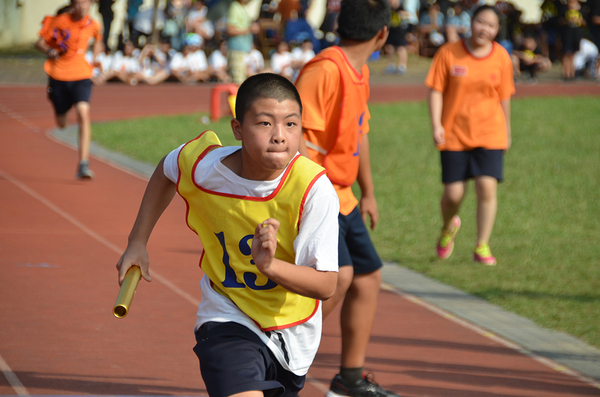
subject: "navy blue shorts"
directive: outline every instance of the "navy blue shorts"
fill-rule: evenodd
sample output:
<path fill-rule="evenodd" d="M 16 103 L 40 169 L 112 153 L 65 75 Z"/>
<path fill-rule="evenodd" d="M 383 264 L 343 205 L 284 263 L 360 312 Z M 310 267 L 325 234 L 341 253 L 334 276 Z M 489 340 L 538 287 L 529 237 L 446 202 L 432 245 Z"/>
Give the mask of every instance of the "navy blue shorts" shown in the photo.
<path fill-rule="evenodd" d="M 339 244 L 338 248 L 339 266 L 353 265 L 355 274 L 367 274 L 382 268 L 382 263 L 371 240 L 366 226 L 363 221 L 358 205 L 351 213 L 346 216 L 339 213 Z"/>
<path fill-rule="evenodd" d="M 490 176 L 496 178 L 500 183 L 503 179 L 503 164 L 504 150 L 491 150 L 483 148 L 477 148 L 469 151 L 441 151 L 442 182 L 446 184 L 460 181 L 464 181 L 479 176 Z"/>
<path fill-rule="evenodd" d="M 64 114 L 75 104 L 79 102 L 89 102 L 92 86 L 92 81 L 89 79 L 74 81 L 62 81 L 49 78 L 48 88 L 47 89 L 48 97 L 54 106 L 55 112 L 58 116 Z"/>
<path fill-rule="evenodd" d="M 202 325 L 195 333 L 197 343 L 193 349 L 200 361 L 200 371 L 210 397 L 225 397 L 238 393 L 256 390 L 265 391 L 265 397 L 295 397 L 305 384 L 305 376 L 298 376 L 286 370 L 282 367 L 269 349 L 256 334 L 244 326 L 233 322 L 209 322 Z"/>

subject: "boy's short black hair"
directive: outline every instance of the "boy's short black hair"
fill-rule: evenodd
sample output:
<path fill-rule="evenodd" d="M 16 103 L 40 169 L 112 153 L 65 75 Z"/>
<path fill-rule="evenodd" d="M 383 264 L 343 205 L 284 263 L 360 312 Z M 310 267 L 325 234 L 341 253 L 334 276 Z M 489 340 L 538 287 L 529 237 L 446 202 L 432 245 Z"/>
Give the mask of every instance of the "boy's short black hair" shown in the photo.
<path fill-rule="evenodd" d="M 301 116 L 302 112 L 302 105 L 299 93 L 294 85 L 286 77 L 271 73 L 261 73 L 252 76 L 245 80 L 238 89 L 236 100 L 235 109 L 236 119 L 241 123 L 243 123 L 244 116 L 256 100 L 265 98 L 274 99 L 280 102 L 287 100 L 297 101 L 299 106 Z"/>
<path fill-rule="evenodd" d="M 473 20 L 475 19 L 477 15 L 484 11 L 489 10 L 493 12 L 497 16 L 499 23 L 502 19 L 502 16 L 500 12 L 497 7 L 485 4 L 481 6 L 480 6 L 475 10 L 473 14 L 472 19 Z"/>
<path fill-rule="evenodd" d="M 360 41 L 367 41 L 371 39 L 385 26 L 389 28 L 391 21 L 391 8 L 388 0 L 342 0 L 341 7 L 338 18 L 338 33 L 341 39 Z"/>

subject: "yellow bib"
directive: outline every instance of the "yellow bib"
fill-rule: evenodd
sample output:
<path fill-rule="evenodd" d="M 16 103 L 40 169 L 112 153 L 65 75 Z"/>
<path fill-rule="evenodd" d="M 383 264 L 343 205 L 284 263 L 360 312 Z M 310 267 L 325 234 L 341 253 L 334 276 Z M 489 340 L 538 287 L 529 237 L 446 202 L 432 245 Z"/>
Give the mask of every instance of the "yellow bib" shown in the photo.
<path fill-rule="evenodd" d="M 193 177 L 196 165 L 208 152 L 222 145 L 213 131 L 207 131 L 183 147 L 178 158 L 180 174 L 177 186 L 179 194 L 185 199 L 188 208 L 187 219 L 189 227 L 197 233 L 204 247 L 200 265 L 202 269 L 210 279 L 215 290 L 230 299 L 265 331 L 286 328 L 305 322 L 316 313 L 320 301 L 290 292 L 263 275 L 253 263 L 251 253 L 252 240 L 256 226 L 270 217 L 278 220 L 281 224 L 277 235 L 278 245 L 275 257 L 290 263 L 295 263 L 294 241 L 298 234 L 298 227 L 307 194 L 314 183 L 325 171 L 322 167 L 301 156 L 293 158 L 275 191 L 267 197 L 246 197 L 209 191 L 196 185 Z"/>

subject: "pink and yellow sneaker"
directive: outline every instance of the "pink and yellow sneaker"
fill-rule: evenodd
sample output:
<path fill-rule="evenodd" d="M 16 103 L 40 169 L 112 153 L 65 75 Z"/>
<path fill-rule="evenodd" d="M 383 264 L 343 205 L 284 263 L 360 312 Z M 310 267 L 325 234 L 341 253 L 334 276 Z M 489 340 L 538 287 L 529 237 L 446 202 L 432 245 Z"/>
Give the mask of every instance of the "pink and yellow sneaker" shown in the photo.
<path fill-rule="evenodd" d="M 496 259 L 492 254 L 488 244 L 484 242 L 480 242 L 476 247 L 474 251 L 474 261 L 489 266 L 493 266 L 497 263 Z"/>
<path fill-rule="evenodd" d="M 437 251 L 437 254 L 440 259 L 447 259 L 451 254 L 453 250 L 454 244 L 454 239 L 460 227 L 461 223 L 460 219 L 456 214 L 452 219 L 452 226 L 453 226 L 451 230 L 442 229 L 441 235 L 436 247 Z"/>

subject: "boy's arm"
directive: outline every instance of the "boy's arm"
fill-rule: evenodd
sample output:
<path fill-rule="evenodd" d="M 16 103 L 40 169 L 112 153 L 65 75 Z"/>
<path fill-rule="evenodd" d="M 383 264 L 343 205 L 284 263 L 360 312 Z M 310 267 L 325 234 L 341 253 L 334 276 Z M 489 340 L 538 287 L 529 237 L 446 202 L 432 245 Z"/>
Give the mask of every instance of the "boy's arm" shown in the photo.
<path fill-rule="evenodd" d="M 378 210 L 374 192 L 374 187 L 372 179 L 370 160 L 370 152 L 368 136 L 366 133 L 362 138 L 359 157 L 359 167 L 357 181 L 361 190 L 360 209 L 363 220 L 367 225 L 367 215 L 371 217 L 370 227 L 373 231 L 378 221 Z"/>
<path fill-rule="evenodd" d="M 140 267 L 144 279 L 151 281 L 149 273 L 149 263 L 146 245 L 153 229 L 156 223 L 173 198 L 176 191 L 176 185 L 164 175 L 163 167 L 164 157 L 158 165 L 151 178 L 146 189 L 138 214 L 133 227 L 129 235 L 127 248 L 119 260 L 116 267 L 119 271 L 118 281 L 121 286 L 128 269 L 133 265 L 136 265 Z"/>
<path fill-rule="evenodd" d="M 511 134 L 511 110 L 510 99 L 508 99 L 500 102 L 502 109 L 504 113 L 506 122 L 507 130 L 507 151 L 510 149 L 512 141 Z"/>
<path fill-rule="evenodd" d="M 445 143 L 445 131 L 441 121 L 442 110 L 443 106 L 443 93 L 430 88 L 429 97 L 429 101 L 430 115 L 433 132 L 433 137 L 435 145 L 440 145 Z"/>
<path fill-rule="evenodd" d="M 44 38 L 40 37 L 36 43 L 35 48 L 42 52 L 46 54 L 49 59 L 58 59 L 58 58 L 60 54 L 59 50 L 54 48 L 50 46 Z"/>
<path fill-rule="evenodd" d="M 274 257 L 277 246 L 277 234 L 280 224 L 276 219 L 270 218 L 257 226 L 255 230 L 255 234 L 252 243 L 252 255 L 254 262 L 259 270 L 270 279 L 289 291 L 297 294 L 315 299 L 326 300 L 330 298 L 335 291 L 337 280 L 337 272 L 331 272 L 319 271 L 311 267 L 305 266 L 300 266 L 277 259 Z"/>

